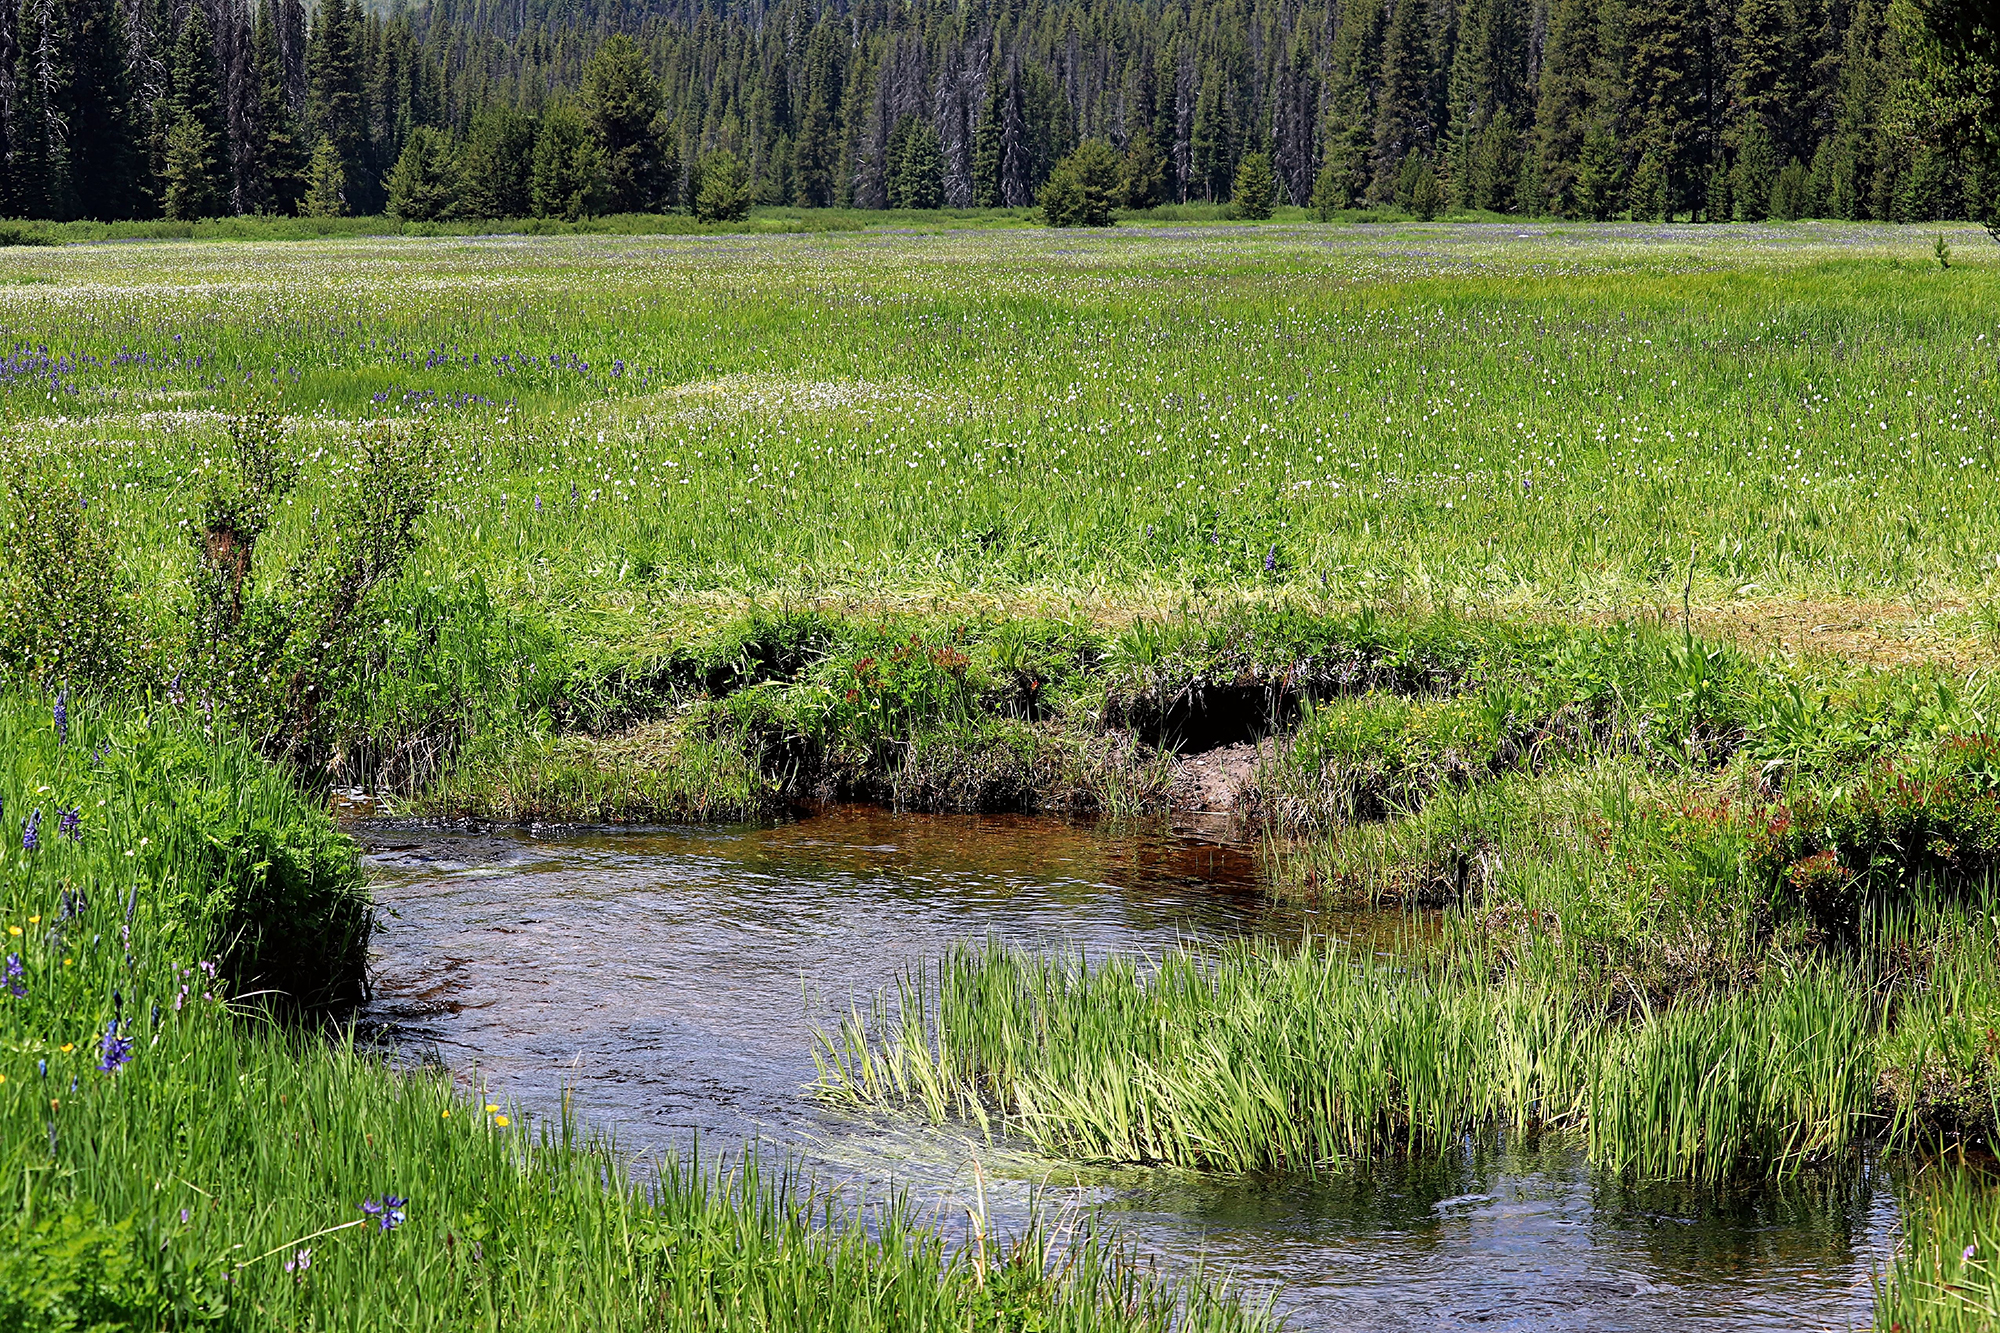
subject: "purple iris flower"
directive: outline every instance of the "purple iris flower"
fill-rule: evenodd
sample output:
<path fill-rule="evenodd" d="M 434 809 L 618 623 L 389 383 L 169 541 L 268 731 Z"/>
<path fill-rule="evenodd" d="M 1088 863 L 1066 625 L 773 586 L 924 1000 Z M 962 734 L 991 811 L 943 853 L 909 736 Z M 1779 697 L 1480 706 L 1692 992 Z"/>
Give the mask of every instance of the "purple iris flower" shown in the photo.
<path fill-rule="evenodd" d="M 120 1024 L 115 1019 L 109 1022 L 101 1042 L 101 1058 L 98 1068 L 102 1073 L 115 1074 L 130 1058 L 132 1041 L 120 1035 Z"/>

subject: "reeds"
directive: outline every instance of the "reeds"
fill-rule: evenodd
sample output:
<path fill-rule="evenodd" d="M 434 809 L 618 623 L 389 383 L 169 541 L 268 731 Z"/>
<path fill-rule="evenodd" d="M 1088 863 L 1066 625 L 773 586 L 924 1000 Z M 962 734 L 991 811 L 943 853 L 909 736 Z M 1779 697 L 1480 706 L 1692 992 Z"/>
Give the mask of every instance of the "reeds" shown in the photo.
<path fill-rule="evenodd" d="M 1746 1174 L 1784 1174 L 1838 1155 L 1871 1127 L 1878 1026 L 1872 1006 L 1835 971 L 1810 969 L 1754 992 L 1616 1020 L 1588 989 L 1519 974 L 1495 981 L 1480 958 L 1441 963 L 1354 955 L 1325 940 L 1290 946 L 1237 942 L 1211 950 L 1182 946 L 1150 965 L 1119 956 L 1096 963 L 1026 954 L 994 944 L 965 948 L 909 975 L 896 996 L 822 1036 L 821 1087 L 827 1096 L 855 1103 L 911 1105 L 935 1120 L 958 1114 L 990 1119 L 1054 1154 L 1091 1161 L 1158 1163 L 1228 1171 L 1315 1170 L 1395 1151 L 1434 1151 L 1495 1124 L 1575 1134 L 1604 1166 L 1645 1176 L 1722 1180 Z"/>

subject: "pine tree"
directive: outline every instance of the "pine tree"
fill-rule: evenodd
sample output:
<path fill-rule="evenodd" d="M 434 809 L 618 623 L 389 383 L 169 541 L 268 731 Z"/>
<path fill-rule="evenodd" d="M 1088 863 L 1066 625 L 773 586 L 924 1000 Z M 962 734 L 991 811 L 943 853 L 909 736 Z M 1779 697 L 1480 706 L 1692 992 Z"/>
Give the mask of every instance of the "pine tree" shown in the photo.
<path fill-rule="evenodd" d="M 943 156 L 940 139 L 935 129 L 929 122 L 914 116 L 904 117 L 907 123 L 896 152 L 890 158 L 892 171 L 891 206 L 908 209 L 934 209 L 942 207 L 944 202 Z"/>
<path fill-rule="evenodd" d="M 692 186 L 693 199 L 692 212 L 698 220 L 711 223 L 737 221 L 747 216 L 751 205 L 751 190 L 748 169 L 735 154 L 726 150 L 718 150 L 698 162 Z"/>
<path fill-rule="evenodd" d="M 306 61 L 308 86 L 307 115 L 308 136 L 317 155 L 320 141 L 329 143 L 341 169 L 343 200 L 357 179 L 368 142 L 361 78 L 359 42 L 360 13 L 342 0 L 323 0 L 310 36 Z"/>
<path fill-rule="evenodd" d="M 1597 221 L 1607 221 L 1617 209 L 1624 193 L 1623 164 L 1614 136 L 1601 118 L 1593 117 L 1586 126 L 1570 193 L 1575 215 Z"/>
<path fill-rule="evenodd" d="M 520 112 L 498 107 L 482 112 L 471 125 L 459 154 L 459 210 L 464 217 L 491 219 L 526 216 L 532 211 L 532 162 L 537 135 L 534 121 Z"/>
<path fill-rule="evenodd" d="M 1760 116 L 1752 112 L 1741 129 L 1731 184 L 1735 219 L 1743 221 L 1762 221 L 1769 213 L 1769 204 L 1776 171 L 1773 144 Z"/>
<path fill-rule="evenodd" d="M 1166 179 L 1165 163 L 1154 143 L 1150 129 L 1140 128 L 1129 140 L 1122 164 L 1119 191 L 1124 207 L 1133 211 L 1151 208 L 1164 200 Z"/>
<path fill-rule="evenodd" d="M 1236 215 L 1245 219 L 1262 220 L 1272 217 L 1276 200 L 1277 184 L 1268 153 L 1260 149 L 1244 154 L 1235 175 L 1232 191 L 1232 201 Z"/>
<path fill-rule="evenodd" d="M 1511 113 L 1503 105 L 1492 116 L 1480 132 L 1469 164 L 1469 179 L 1465 198 L 1470 207 L 1497 212 L 1511 212 L 1514 208 L 1520 165 L 1519 137 Z"/>
<path fill-rule="evenodd" d="M 1631 49 L 1629 69 L 1637 128 L 1635 136 L 1643 158 L 1650 155 L 1657 167 L 1658 189 L 1647 176 L 1646 208 L 1663 217 L 1694 205 L 1706 191 L 1696 188 L 1706 181 L 1699 134 L 1706 117 L 1704 76 L 1706 51 L 1700 17 L 1688 0 L 1632 0 L 1629 11 Z M 1635 190 L 1643 173 L 1634 172 Z"/>
<path fill-rule="evenodd" d="M 996 60 L 987 71 L 985 98 L 975 126 L 972 162 L 973 204 L 980 208 L 994 208 L 1002 206 L 1002 134 L 1004 113 L 1003 78 Z"/>
<path fill-rule="evenodd" d="M 1342 5 L 1329 56 L 1327 120 L 1323 132 L 1326 168 L 1334 175 L 1336 207 L 1347 208 L 1363 196 L 1371 179 L 1370 160 L 1374 140 L 1375 111 L 1385 13 L 1382 0 L 1349 0 Z"/>
<path fill-rule="evenodd" d="M 1586 133 L 1599 120 L 1592 115 L 1592 75 L 1597 53 L 1598 17 L 1594 0 L 1553 0 L 1549 9 L 1536 106 L 1534 144 L 1545 205 L 1559 216 L 1594 216 L 1596 204 L 1602 196 L 1601 175 L 1590 181 L 1591 200 L 1583 199 L 1584 187 L 1577 178 L 1583 169 Z"/>
<path fill-rule="evenodd" d="M 841 114 L 845 79 L 839 32 L 831 18 L 823 18 L 814 30 L 807 49 L 804 103 L 795 146 L 796 201 L 803 206 L 828 206 L 835 202 L 839 163 L 842 155 Z"/>
<path fill-rule="evenodd" d="M 1378 204 L 1394 198 L 1404 159 L 1417 152 L 1428 153 L 1435 144 L 1438 128 L 1433 97 L 1436 77 L 1424 0 L 1397 0 L 1383 43 L 1381 91 L 1374 125 L 1373 174 L 1369 197 Z"/>
<path fill-rule="evenodd" d="M 76 216 L 110 220 L 132 216 L 139 203 L 137 184 L 143 161 L 127 70 L 128 53 L 124 17 L 116 0 L 71 0 L 69 19 L 71 91 L 67 130 L 71 196 Z"/>
<path fill-rule="evenodd" d="M 255 197 L 249 202 L 255 211 L 284 214 L 295 211 L 304 188 L 304 161 L 295 133 L 290 100 L 286 92 L 283 62 L 278 42 L 278 15 L 271 0 L 262 0 L 253 37 L 252 65 L 256 82 L 255 142 L 245 148 L 254 158 Z"/>
<path fill-rule="evenodd" d="M 1211 65 L 1202 83 L 1195 105 L 1191 145 L 1190 177 L 1195 188 L 1205 200 L 1216 201 L 1227 197 L 1231 182 L 1232 138 L 1230 120 L 1230 102 L 1224 91 L 1221 71 Z"/>
<path fill-rule="evenodd" d="M 304 191 L 299 205 L 301 216 L 321 218 L 338 217 L 347 214 L 345 170 L 338 150 L 330 138 L 321 138 L 315 145 L 308 165 Z"/>
<path fill-rule="evenodd" d="M 458 177 L 454 167 L 453 146 L 444 134 L 425 125 L 412 129 L 386 184 L 388 213 L 405 221 L 433 221 L 454 216 L 458 205 Z"/>
<path fill-rule="evenodd" d="M 169 218 L 192 219 L 214 216 L 223 211 L 228 183 L 221 157 L 225 144 L 213 35 L 204 5 L 198 0 L 190 6 L 174 48 L 166 170 L 162 193 L 163 209 Z"/>
<path fill-rule="evenodd" d="M 1668 174 L 1663 155 L 1656 149 L 1648 149 L 1642 156 L 1633 176 L 1628 201 L 1633 216 L 1636 220 L 1657 222 L 1667 220 L 1669 207 Z"/>
<path fill-rule="evenodd" d="M 607 205 L 612 211 L 637 212 L 652 210 L 661 192 L 659 146 L 652 125 L 661 108 L 661 90 L 636 42 L 620 33 L 604 41 L 585 68 L 582 84 L 582 106 L 602 160 Z"/>
<path fill-rule="evenodd" d="M 1107 142 L 1087 139 L 1057 164 L 1038 194 L 1046 225 L 1053 227 L 1111 227 L 1117 200 L 1119 157 Z"/>
<path fill-rule="evenodd" d="M 573 221 L 606 211 L 603 155 L 581 112 L 571 102 L 558 102 L 543 113 L 533 152 L 530 183 L 530 205 L 534 216 Z"/>

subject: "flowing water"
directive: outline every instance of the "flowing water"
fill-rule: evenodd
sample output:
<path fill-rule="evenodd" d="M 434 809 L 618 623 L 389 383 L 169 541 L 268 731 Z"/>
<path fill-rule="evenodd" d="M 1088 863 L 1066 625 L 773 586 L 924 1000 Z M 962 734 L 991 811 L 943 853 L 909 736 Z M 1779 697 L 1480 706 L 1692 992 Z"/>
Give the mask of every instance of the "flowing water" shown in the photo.
<path fill-rule="evenodd" d="M 1153 825 L 1095 825 L 1025 817 L 928 817 L 844 807 L 794 822 L 763 826 L 534 836 L 361 825 L 383 910 L 373 961 L 370 1014 L 410 1055 L 443 1059 L 462 1082 L 534 1115 L 554 1112 L 567 1090 L 577 1110 L 640 1158 L 671 1149 L 737 1153 L 750 1141 L 808 1167 L 825 1183 L 874 1197 L 904 1188 L 954 1230 L 978 1207 L 992 1230 L 1019 1231 L 1031 1209 L 1096 1208 L 1170 1269 L 1201 1259 L 1276 1297 L 1294 1329 L 1843 1329 L 1867 1325 L 1871 1274 L 1884 1264 L 1896 1226 L 1892 1189 L 1876 1167 L 1786 1186 L 1722 1191 L 1627 1186 L 1590 1171 L 1567 1146 L 1484 1138 L 1449 1156 L 1386 1164 L 1316 1180 L 1222 1178 L 1160 1170 L 1076 1173 L 960 1127 L 934 1130 L 896 1116 L 839 1114 L 812 1098 L 812 1032 L 894 983 L 901 971 L 971 936 L 1102 953 L 1159 950 L 1187 938 L 1313 930 L 1386 943 L 1400 923 L 1380 916 L 1315 916 L 1265 899 L 1248 849 Z"/>

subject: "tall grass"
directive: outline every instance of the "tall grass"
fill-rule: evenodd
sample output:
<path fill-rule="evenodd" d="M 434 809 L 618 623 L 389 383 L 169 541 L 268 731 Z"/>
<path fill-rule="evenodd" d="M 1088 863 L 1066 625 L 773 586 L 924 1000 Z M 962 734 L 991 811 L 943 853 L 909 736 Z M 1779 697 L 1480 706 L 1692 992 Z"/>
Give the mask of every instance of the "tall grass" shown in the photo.
<path fill-rule="evenodd" d="M 1362 957 L 1310 939 L 1296 948 L 1256 942 L 1171 951 L 1150 967 L 1120 956 L 1098 962 L 1026 954 L 994 944 L 962 950 L 910 975 L 897 994 L 821 1037 L 821 1090 L 852 1104 L 910 1104 L 936 1120 L 957 1114 L 994 1119 L 1053 1153 L 1086 1160 L 1169 1164 L 1230 1171 L 1315 1170 L 1396 1150 L 1436 1151 L 1483 1127 L 1541 1128 L 1578 1135 L 1596 1162 L 1644 1176 L 1722 1180 L 1745 1174 L 1783 1174 L 1839 1154 L 1873 1125 L 1878 1017 L 1868 999 L 1835 970 L 1805 970 L 1773 987 L 1615 1022 L 1601 994 L 1546 973 L 1492 981 L 1478 957 L 1427 966 L 1418 959 Z"/>
<path fill-rule="evenodd" d="M 245 930 L 343 919 L 361 886 L 352 847 L 319 809 L 239 742 L 206 736 L 202 716 L 167 707 L 151 712 L 13 693 L 0 697 L 0 822 L 0 1188 L 0 1326 L 27 1333 L 76 1327 L 406 1329 L 772 1328 L 777 1329 L 1256 1328 L 1263 1317 L 1211 1285 L 1163 1283 L 1137 1270 L 1111 1239 L 1056 1242 L 1046 1231 L 957 1253 L 897 1199 L 857 1207 L 750 1157 L 733 1167 L 668 1159 L 642 1187 L 615 1146 L 564 1115 L 532 1119 L 494 1089 L 458 1087 L 442 1068 L 398 1072 L 345 1037 L 283 1024 L 257 989 L 273 948 L 233 953 Z M 349 943 L 337 933 L 320 937 L 320 966 L 338 972 Z M 298 848 L 321 849 L 316 876 L 284 875 Z M 286 953 L 296 991 L 309 959 Z"/>

